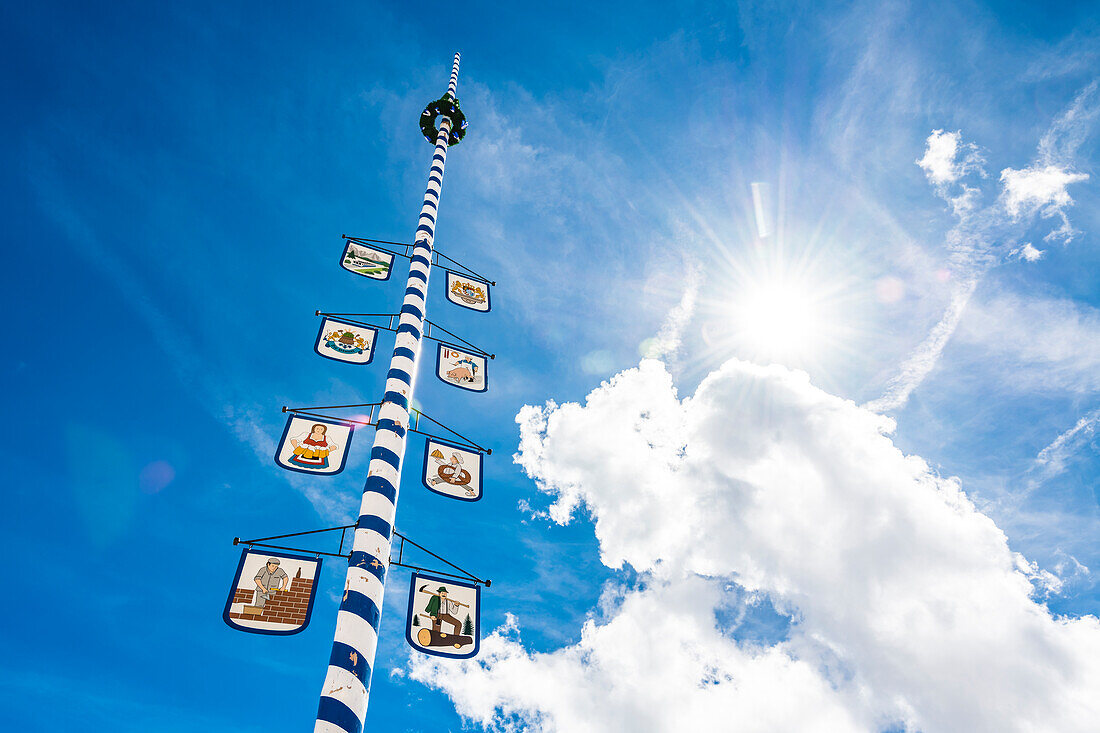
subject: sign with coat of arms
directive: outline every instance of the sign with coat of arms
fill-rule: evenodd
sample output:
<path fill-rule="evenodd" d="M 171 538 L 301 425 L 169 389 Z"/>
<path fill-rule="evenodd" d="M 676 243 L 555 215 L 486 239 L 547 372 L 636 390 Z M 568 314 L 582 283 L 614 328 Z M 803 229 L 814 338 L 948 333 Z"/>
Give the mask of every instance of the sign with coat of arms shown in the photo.
<path fill-rule="evenodd" d="M 491 309 L 489 283 L 484 281 L 459 275 L 448 270 L 445 277 L 446 293 L 447 299 L 456 304 L 469 309 L 481 312 L 487 312 Z"/>
<path fill-rule="evenodd" d="M 428 438 L 425 443 L 423 482 L 426 488 L 442 495 L 467 501 L 478 501 L 482 495 L 482 470 L 483 458 L 480 453 L 434 438 Z"/>
<path fill-rule="evenodd" d="M 359 244 L 348 241 L 341 257 L 341 266 L 347 271 L 373 279 L 380 280 L 387 280 L 391 275 L 394 258 L 392 254 Z"/>
<path fill-rule="evenodd" d="M 448 384 L 467 390 L 477 392 L 484 392 L 487 388 L 487 360 L 484 356 L 460 351 L 442 343 L 438 345 L 436 370 L 438 378 Z"/>
<path fill-rule="evenodd" d="M 406 628 L 406 639 L 414 649 L 430 655 L 460 659 L 470 658 L 478 653 L 480 646 L 480 589 L 479 585 L 414 572 L 412 578 Z"/>
<path fill-rule="evenodd" d="M 282 551 L 275 555 L 244 548 L 223 612 L 223 621 L 232 628 L 250 633 L 289 635 L 301 632 L 309 623 L 315 598 L 321 561 L 320 557 L 311 557 L 286 553 Z"/>
<path fill-rule="evenodd" d="M 315 345 L 315 352 L 323 357 L 343 362 L 362 365 L 370 364 L 373 359 L 378 330 L 368 326 L 340 321 L 326 317 L 322 321 Z"/>
<path fill-rule="evenodd" d="M 327 418 L 305 417 L 290 414 L 277 448 L 274 461 L 280 466 L 289 470 L 305 473 L 331 475 L 339 474 L 344 468 L 354 428 L 353 424 Z"/>

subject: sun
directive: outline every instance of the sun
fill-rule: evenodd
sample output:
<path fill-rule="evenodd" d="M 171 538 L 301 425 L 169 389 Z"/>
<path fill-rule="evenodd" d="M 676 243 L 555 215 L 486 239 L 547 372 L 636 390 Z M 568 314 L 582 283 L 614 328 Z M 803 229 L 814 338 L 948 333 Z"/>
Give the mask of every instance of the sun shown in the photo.
<path fill-rule="evenodd" d="M 859 283 L 849 274 L 838 270 L 835 260 L 826 257 L 796 256 L 776 250 L 749 252 L 738 260 L 730 258 L 717 281 L 723 283 L 701 300 L 706 358 L 723 361 L 731 356 L 764 364 L 773 363 L 821 374 L 857 356 L 853 351 L 861 327 L 856 304 L 860 297 Z"/>
<path fill-rule="evenodd" d="M 750 283 L 728 306 L 733 336 L 751 356 L 768 358 L 780 361 L 799 360 L 817 355 L 821 351 L 830 328 L 828 308 L 821 290 L 803 278 L 787 277 L 773 277 Z"/>

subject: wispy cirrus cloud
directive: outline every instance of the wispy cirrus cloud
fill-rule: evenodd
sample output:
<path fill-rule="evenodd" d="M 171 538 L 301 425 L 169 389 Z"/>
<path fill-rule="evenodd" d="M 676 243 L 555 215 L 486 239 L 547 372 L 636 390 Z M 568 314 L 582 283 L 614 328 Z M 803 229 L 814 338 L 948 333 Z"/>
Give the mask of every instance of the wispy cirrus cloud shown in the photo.
<path fill-rule="evenodd" d="M 1100 423 L 1100 407 L 1079 418 L 1073 427 L 1062 433 L 1039 452 L 1035 459 L 1035 466 L 1048 478 L 1063 472 L 1071 456 L 1096 435 L 1097 428 Z"/>
<path fill-rule="evenodd" d="M 1015 391 L 1052 393 L 1058 392 L 1085 397 L 1100 392 L 1100 309 L 1068 299 L 1006 293 L 999 293 L 973 304 L 960 324 L 957 334 L 961 345 L 977 347 L 986 374 Z"/>
<path fill-rule="evenodd" d="M 993 202 L 980 208 L 981 183 L 974 179 L 984 177 L 983 159 L 975 145 L 962 142 L 961 133 L 935 130 L 927 137 L 924 156 L 917 161 L 937 193 L 950 205 L 958 223 L 946 235 L 951 256 L 952 274 L 955 282 L 946 311 L 922 342 L 911 352 L 887 385 L 882 396 L 865 404 L 870 409 L 881 412 L 899 409 L 936 366 L 985 271 L 1009 257 L 1035 263 L 1044 254 L 1029 243 L 1013 246 L 1037 218 L 1059 218 L 1061 225 L 1045 235 L 1044 240 L 1068 243 L 1077 234 L 1065 212 L 1074 204 L 1067 187 L 1088 179 L 1088 175 L 1071 170 L 1069 160 L 1083 141 L 1100 107 L 1095 106 L 1096 81 L 1084 88 L 1054 122 L 1040 141 L 1036 163 L 1021 169 L 1005 168 L 1000 173 L 1001 192 Z"/>
<path fill-rule="evenodd" d="M 694 314 L 697 296 L 702 278 L 702 269 L 698 262 L 692 258 L 686 256 L 683 275 L 684 287 L 681 299 L 667 314 L 656 336 L 643 343 L 642 350 L 645 358 L 664 359 L 674 362 L 681 345 L 684 330 Z"/>

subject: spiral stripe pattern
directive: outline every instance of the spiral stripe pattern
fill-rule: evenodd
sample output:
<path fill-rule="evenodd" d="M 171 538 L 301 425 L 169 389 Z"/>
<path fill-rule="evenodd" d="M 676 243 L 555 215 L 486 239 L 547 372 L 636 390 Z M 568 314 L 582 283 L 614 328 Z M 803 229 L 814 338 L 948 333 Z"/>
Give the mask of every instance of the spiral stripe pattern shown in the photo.
<path fill-rule="evenodd" d="M 423 330 L 436 220 L 452 121 L 442 118 L 416 233 L 405 293 L 377 425 L 348 568 L 344 592 L 338 613 L 335 635 L 315 725 L 315 733 L 360 733 L 364 727 L 391 545 L 409 417 Z M 455 98 L 460 56 L 456 53 L 447 94 Z"/>

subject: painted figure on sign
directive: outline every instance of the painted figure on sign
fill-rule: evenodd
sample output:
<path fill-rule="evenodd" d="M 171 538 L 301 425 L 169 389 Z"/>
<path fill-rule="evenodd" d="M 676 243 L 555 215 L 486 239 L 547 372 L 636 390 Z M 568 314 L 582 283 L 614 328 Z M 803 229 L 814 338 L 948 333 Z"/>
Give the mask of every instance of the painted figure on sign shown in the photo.
<path fill-rule="evenodd" d="M 259 569 L 254 578 L 255 589 L 252 606 L 244 606 L 244 612 L 258 614 L 262 613 L 267 601 L 273 598 L 278 590 L 285 591 L 290 583 L 287 573 L 280 567 L 280 559 L 270 556 L 264 566 Z"/>
<path fill-rule="evenodd" d="M 487 376 L 486 369 L 488 355 L 466 353 L 440 343 L 437 354 L 436 374 L 443 381 L 448 384 L 468 391 L 483 392 L 487 390 Z"/>
<path fill-rule="evenodd" d="M 308 624 L 316 592 L 315 583 L 320 566 L 320 558 L 286 554 L 272 556 L 244 549 L 223 612 L 223 619 L 231 628 L 250 633 L 285 635 L 298 633 Z"/>
<path fill-rule="evenodd" d="M 471 473 L 463 468 L 463 458 L 458 452 L 452 452 L 450 458 L 446 459 L 443 453 L 437 448 L 429 455 L 437 465 L 437 476 L 427 479 L 433 487 L 443 482 L 464 489 L 467 495 L 472 497 L 476 495 L 474 488 L 470 486 Z"/>
<path fill-rule="evenodd" d="M 302 467 L 314 469 L 325 469 L 329 467 L 329 455 L 338 451 L 340 447 L 326 438 L 327 426 L 320 424 L 313 424 L 309 435 L 303 433 L 290 441 L 294 449 L 293 454 L 288 460 L 292 463 Z"/>
<path fill-rule="evenodd" d="M 425 608 L 426 613 L 419 614 L 431 619 L 431 629 L 420 629 L 417 634 L 417 641 L 424 646 L 452 646 L 457 649 L 464 645 L 473 643 L 472 635 L 463 635 L 463 624 L 454 614 L 460 613 L 460 607 L 469 608 L 470 605 L 448 598 L 446 586 L 439 586 L 436 592 L 429 591 L 427 585 L 422 585 L 418 591 L 430 596 Z M 453 627 L 451 633 L 442 632 L 443 622 Z"/>
<path fill-rule="evenodd" d="M 471 359 L 466 357 L 459 360 L 454 368 L 450 369 L 446 373 L 447 378 L 456 383 L 467 382 L 474 382 L 478 369 L 478 365 Z"/>

